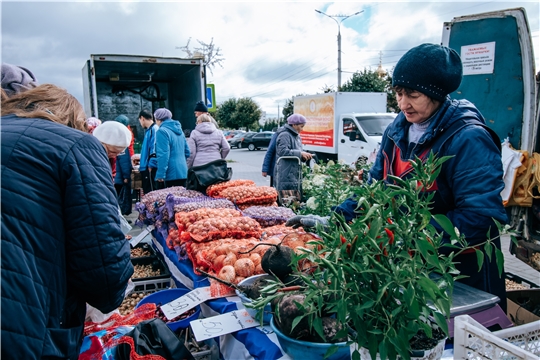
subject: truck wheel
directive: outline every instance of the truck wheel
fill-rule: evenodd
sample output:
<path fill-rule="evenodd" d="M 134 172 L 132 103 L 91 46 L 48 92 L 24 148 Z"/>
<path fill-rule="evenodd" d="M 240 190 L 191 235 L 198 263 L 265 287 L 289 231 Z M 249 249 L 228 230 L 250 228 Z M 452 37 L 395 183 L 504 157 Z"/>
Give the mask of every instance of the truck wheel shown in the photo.
<path fill-rule="evenodd" d="M 249 151 L 254 151 L 256 149 L 254 144 L 249 144 L 248 147 Z"/>

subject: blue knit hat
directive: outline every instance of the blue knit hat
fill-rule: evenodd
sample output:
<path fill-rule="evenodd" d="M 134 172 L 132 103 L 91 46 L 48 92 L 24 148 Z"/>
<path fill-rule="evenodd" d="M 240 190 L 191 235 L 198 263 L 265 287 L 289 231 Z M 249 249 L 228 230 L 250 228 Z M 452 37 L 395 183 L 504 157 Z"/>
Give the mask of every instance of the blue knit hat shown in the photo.
<path fill-rule="evenodd" d="M 115 121 L 120 123 L 126 126 L 130 125 L 129 124 L 129 118 L 125 115 L 120 115 L 115 118 Z"/>
<path fill-rule="evenodd" d="M 165 108 L 158 108 L 154 113 L 154 117 L 157 121 L 158 120 L 172 119 L 172 115 L 171 111 Z"/>
<path fill-rule="evenodd" d="M 208 108 L 207 107 L 204 103 L 203 101 L 198 101 L 195 106 L 195 107 L 194 111 L 203 112 L 208 112 Z"/>
<path fill-rule="evenodd" d="M 291 114 L 287 119 L 288 124 L 291 125 L 300 124 L 304 124 L 306 123 L 306 119 L 303 115 L 299 114 Z"/>
<path fill-rule="evenodd" d="M 461 83 L 463 72 L 462 64 L 459 54 L 454 50 L 440 45 L 432 44 L 423 44 L 411 49 L 400 58 L 393 72 L 392 79 L 392 86 L 398 86 L 418 91 L 438 101 L 444 101 L 448 94 L 458 89 Z"/>

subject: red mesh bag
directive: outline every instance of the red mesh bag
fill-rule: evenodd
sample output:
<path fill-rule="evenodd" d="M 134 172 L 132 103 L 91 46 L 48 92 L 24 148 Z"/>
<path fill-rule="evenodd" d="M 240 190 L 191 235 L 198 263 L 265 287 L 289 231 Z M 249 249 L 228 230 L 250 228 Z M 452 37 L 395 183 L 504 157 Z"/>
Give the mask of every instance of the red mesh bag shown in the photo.
<path fill-rule="evenodd" d="M 221 192 L 226 189 L 231 187 L 242 186 L 255 186 L 255 182 L 251 180 L 239 179 L 235 180 L 234 180 L 223 182 L 209 186 L 206 191 L 206 194 L 211 197 L 222 197 Z"/>
<path fill-rule="evenodd" d="M 247 253 L 255 247 L 260 242 L 254 238 L 236 239 L 226 238 L 203 243 L 199 243 L 191 241 L 187 243 L 186 250 L 190 259 L 193 264 L 195 273 L 200 274 L 197 270 L 198 269 L 218 275 L 220 270 L 226 265 L 230 265 L 234 267 L 237 261 L 241 259 L 245 259 L 249 258 L 253 263 L 252 275 L 257 273 L 257 267 L 260 263 L 260 252 L 267 249 L 269 246 L 259 246 L 254 251 Z M 229 281 L 236 279 L 235 275 L 233 279 L 226 279 Z M 245 276 L 247 273 L 243 273 Z"/>
<path fill-rule="evenodd" d="M 185 232 L 194 240 L 199 242 L 203 242 L 217 239 L 221 239 L 229 237 L 239 239 L 253 237 L 259 238 L 261 234 L 261 229 L 260 225 L 257 221 L 250 218 L 241 216 L 242 217 L 232 217 L 224 219 L 218 218 L 210 218 L 197 221 L 189 226 Z M 185 240 L 184 234 L 182 234 L 181 239 Z"/>
<path fill-rule="evenodd" d="M 236 186 L 223 190 L 221 195 L 225 198 L 236 204 L 237 206 L 246 205 L 254 206 L 255 205 L 270 205 L 277 201 L 278 192 L 273 187 L 265 186 Z"/>
<path fill-rule="evenodd" d="M 188 212 L 175 214 L 175 222 L 179 231 L 181 232 L 185 231 L 188 227 L 198 221 L 211 218 L 227 218 L 238 217 L 242 216 L 241 212 L 237 210 L 220 208 L 221 209 L 215 209 L 203 208 Z"/>
<path fill-rule="evenodd" d="M 85 322 L 84 329 L 84 334 L 85 336 L 92 333 L 103 330 L 109 330 L 119 326 L 126 325 L 136 325 L 141 322 L 147 320 L 151 319 L 156 317 L 156 305 L 152 303 L 148 303 L 142 305 L 134 310 L 131 314 L 123 316 L 117 313 L 113 314 L 111 317 L 104 321 L 99 323 L 89 322 Z"/>

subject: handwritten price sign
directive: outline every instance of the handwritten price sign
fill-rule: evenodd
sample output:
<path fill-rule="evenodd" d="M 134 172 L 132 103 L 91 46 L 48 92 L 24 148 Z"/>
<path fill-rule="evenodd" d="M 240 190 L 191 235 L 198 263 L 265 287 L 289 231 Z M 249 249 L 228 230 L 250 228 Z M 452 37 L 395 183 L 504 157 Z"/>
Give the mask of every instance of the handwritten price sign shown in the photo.
<path fill-rule="evenodd" d="M 194 335 L 197 341 L 201 341 L 238 331 L 244 329 L 255 327 L 260 325 L 259 322 L 252 318 L 245 309 L 243 310 L 238 310 L 212 317 L 203 319 L 195 320 L 190 323 Z"/>
<path fill-rule="evenodd" d="M 166 304 L 161 306 L 161 309 L 168 320 L 171 320 L 185 312 L 191 309 L 207 300 L 211 298 L 210 287 L 204 287 L 195 289 L 179 298 L 176 299 Z"/>

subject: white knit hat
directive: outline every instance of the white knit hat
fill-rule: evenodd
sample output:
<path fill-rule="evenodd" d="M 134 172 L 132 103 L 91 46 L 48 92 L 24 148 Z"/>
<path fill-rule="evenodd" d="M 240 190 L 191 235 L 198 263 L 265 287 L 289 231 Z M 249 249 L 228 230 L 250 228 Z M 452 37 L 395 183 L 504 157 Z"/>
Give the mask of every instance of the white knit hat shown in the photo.
<path fill-rule="evenodd" d="M 124 125 L 118 122 L 114 121 L 107 121 L 100 125 L 93 131 L 93 135 L 101 142 L 108 145 L 121 147 L 125 148 L 130 145 L 132 136 L 131 131 Z"/>

